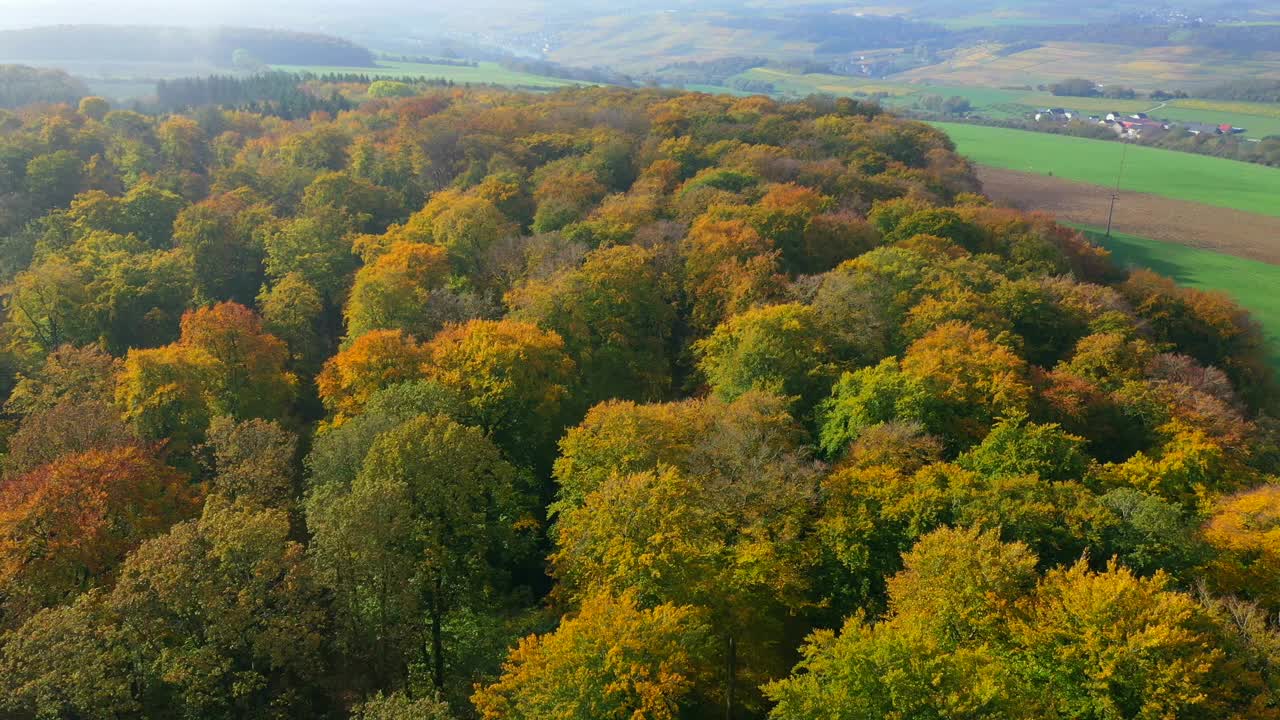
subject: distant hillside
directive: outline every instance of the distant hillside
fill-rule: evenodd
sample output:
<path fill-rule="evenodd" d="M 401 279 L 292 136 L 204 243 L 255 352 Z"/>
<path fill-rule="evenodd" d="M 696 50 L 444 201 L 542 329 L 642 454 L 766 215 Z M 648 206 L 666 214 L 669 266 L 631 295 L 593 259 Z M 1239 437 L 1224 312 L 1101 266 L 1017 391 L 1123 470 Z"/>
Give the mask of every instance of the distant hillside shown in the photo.
<path fill-rule="evenodd" d="M 151 26 L 61 25 L 0 32 L 0 61 L 51 62 L 59 61 L 126 62 L 203 62 L 220 66 L 230 66 L 235 50 L 244 50 L 262 63 L 300 65 L 373 66 L 374 58 L 370 51 L 346 40 L 329 35 L 248 28 L 199 29 Z"/>
<path fill-rule="evenodd" d="M 952 43 L 952 34 L 940 25 L 897 17 L 858 16 L 821 10 L 805 10 L 786 12 L 780 16 L 764 14 L 723 19 L 718 23 L 724 27 L 752 30 L 776 35 L 780 39 L 790 42 L 798 41 L 815 44 L 815 52 L 819 54 L 838 54 L 864 50 L 895 47 L 911 47 L 918 43 L 931 43 L 946 45 Z"/>
<path fill-rule="evenodd" d="M 988 39 L 1006 42 L 1021 41 L 1063 41 L 1116 44 L 1132 47 L 1155 47 L 1186 46 L 1212 49 L 1243 55 L 1260 52 L 1271 52 L 1280 46 L 1280 25 L 1265 24 L 1255 25 L 1223 25 L 1188 23 L 1146 23 L 1138 19 L 1128 19 L 1121 16 L 1106 22 L 1072 25 L 1014 26 L 983 28 L 970 33 L 971 39 Z"/>
<path fill-rule="evenodd" d="M 89 94 L 89 89 L 83 82 L 59 70 L 34 68 L 20 65 L 0 65 L 0 108 L 14 108 L 37 103 L 72 103 Z"/>

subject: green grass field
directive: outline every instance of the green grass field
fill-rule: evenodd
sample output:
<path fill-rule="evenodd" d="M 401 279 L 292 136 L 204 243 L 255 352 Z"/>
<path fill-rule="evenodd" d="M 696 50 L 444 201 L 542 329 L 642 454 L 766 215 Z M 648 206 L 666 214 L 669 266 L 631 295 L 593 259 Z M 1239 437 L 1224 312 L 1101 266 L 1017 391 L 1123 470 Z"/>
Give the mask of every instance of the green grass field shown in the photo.
<path fill-rule="evenodd" d="M 1115 183 L 1122 156 L 1125 160 L 1122 189 L 1280 217 L 1280 169 L 1213 157 L 1131 145 L 1126 152 L 1122 143 L 1018 130 L 953 123 L 932 123 L 949 134 L 960 152 L 979 164 L 1057 177 L 1105 186 Z"/>
<path fill-rule="evenodd" d="M 1103 238 L 1103 232 L 1094 228 L 1081 228 L 1095 242 L 1107 248 L 1121 265 L 1147 268 L 1173 279 L 1183 285 L 1201 289 L 1222 291 L 1233 297 L 1241 306 L 1247 309 L 1263 328 L 1268 340 L 1272 366 L 1280 371 L 1280 294 L 1274 290 L 1280 286 L 1280 266 L 1236 257 L 1205 250 L 1151 240 L 1129 235 L 1115 234 L 1108 240 Z"/>
<path fill-rule="evenodd" d="M 383 78 L 414 77 L 443 78 L 457 83 L 490 84 L 517 87 L 552 89 L 583 84 L 577 81 L 543 76 L 508 70 L 493 62 L 482 62 L 476 67 L 463 67 L 448 65 L 382 61 L 374 68 L 353 67 L 274 65 L 273 69 L 299 73 L 308 72 L 317 74 L 336 73 L 351 73 Z"/>

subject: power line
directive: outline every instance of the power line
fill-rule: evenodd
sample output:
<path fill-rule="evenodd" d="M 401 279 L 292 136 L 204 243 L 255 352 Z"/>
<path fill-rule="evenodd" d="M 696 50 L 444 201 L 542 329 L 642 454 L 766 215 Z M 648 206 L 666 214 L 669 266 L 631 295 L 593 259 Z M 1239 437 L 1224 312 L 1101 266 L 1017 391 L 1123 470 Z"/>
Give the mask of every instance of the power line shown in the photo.
<path fill-rule="evenodd" d="M 1112 231 L 1112 223 L 1114 214 L 1115 204 L 1119 197 L 1120 187 L 1127 155 L 1127 150 L 1129 145 L 1128 141 L 1122 139 L 1123 149 L 1114 190 L 1111 196 L 1105 239 L 1110 239 Z"/>

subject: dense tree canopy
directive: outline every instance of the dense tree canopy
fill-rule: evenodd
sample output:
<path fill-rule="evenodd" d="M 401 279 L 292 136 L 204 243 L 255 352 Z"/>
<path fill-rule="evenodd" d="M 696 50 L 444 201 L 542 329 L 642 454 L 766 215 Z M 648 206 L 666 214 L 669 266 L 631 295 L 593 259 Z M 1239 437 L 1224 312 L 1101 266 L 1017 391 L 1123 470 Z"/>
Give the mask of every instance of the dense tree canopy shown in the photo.
<path fill-rule="evenodd" d="M 868 718 L 1280 718 L 1280 427 L 1265 338 L 1231 300 L 1113 264 L 1107 252 L 1046 217 L 993 207 L 943 134 L 850 99 L 775 100 L 600 87 L 536 94 L 415 84 L 357 92 L 363 103 L 328 103 L 300 78 L 266 76 L 254 81 L 308 96 L 327 112 L 200 108 L 189 114 L 140 115 L 93 98 L 0 115 L 0 717 L 11 718 L 653 719 Z M 246 88 L 189 82 L 170 87 L 174 108 Z"/>

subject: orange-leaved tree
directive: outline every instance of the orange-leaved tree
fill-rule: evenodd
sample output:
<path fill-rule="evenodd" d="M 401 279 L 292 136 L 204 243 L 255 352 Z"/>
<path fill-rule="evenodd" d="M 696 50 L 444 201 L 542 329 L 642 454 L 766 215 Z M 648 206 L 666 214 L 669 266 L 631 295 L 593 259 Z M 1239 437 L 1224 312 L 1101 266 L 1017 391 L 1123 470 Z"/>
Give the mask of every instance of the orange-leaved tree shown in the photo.
<path fill-rule="evenodd" d="M 169 439 L 183 451 L 201 440 L 211 418 L 224 415 L 237 419 L 263 418 L 276 420 L 287 414 L 297 386 L 297 378 L 285 368 L 289 353 L 283 342 L 263 329 L 261 319 L 246 307 L 230 302 L 191 311 L 183 315 L 181 336 L 176 343 L 158 348 L 129 351 L 117 383 L 117 401 L 142 437 L 157 440 Z"/>
<path fill-rule="evenodd" d="M 62 603 L 95 586 L 110 584 L 123 557 L 146 539 L 166 531 L 171 524 L 191 514 L 197 495 L 187 478 L 135 445 L 68 455 L 0 485 L 0 598 L 0 625 L 14 625 L 42 607 Z"/>
<path fill-rule="evenodd" d="M 364 334 L 354 340 L 350 345 L 328 360 L 316 380 L 321 400 L 337 420 L 359 414 L 367 400 L 376 392 L 398 383 L 421 378 L 423 374 L 423 363 L 428 357 L 426 350 L 410 336 L 399 330 L 375 330 Z"/>

